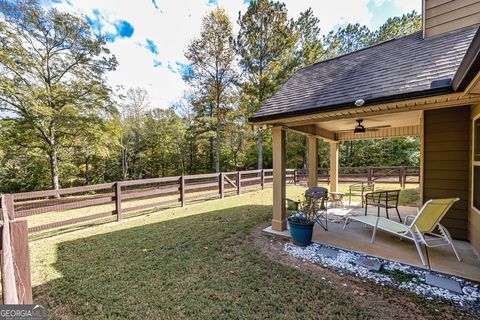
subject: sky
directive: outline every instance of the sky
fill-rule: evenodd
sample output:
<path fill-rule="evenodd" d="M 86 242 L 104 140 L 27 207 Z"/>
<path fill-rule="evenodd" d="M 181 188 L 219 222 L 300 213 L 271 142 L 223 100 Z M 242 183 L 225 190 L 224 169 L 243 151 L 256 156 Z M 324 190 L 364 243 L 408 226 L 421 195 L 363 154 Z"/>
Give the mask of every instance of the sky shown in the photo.
<path fill-rule="evenodd" d="M 119 86 L 126 88 L 139 87 L 148 91 L 152 107 L 165 108 L 180 100 L 188 86 L 182 79 L 182 73 L 189 65 L 183 54 L 189 43 L 200 34 L 202 16 L 217 6 L 225 9 L 234 25 L 234 31 L 238 30 L 237 21 L 239 12 L 245 12 L 248 6 L 249 0 L 43 0 L 44 6 L 85 16 L 88 22 L 96 32 L 100 32 L 106 36 L 108 41 L 107 46 L 116 57 L 119 64 L 116 70 L 107 75 L 110 85 L 115 88 Z M 289 18 L 297 18 L 301 12 L 311 7 L 314 13 L 320 20 L 322 33 L 326 33 L 347 23 L 358 23 L 366 25 L 372 29 L 376 29 L 389 17 L 401 15 L 414 10 L 421 12 L 421 0 L 282 0 L 287 6 Z"/>

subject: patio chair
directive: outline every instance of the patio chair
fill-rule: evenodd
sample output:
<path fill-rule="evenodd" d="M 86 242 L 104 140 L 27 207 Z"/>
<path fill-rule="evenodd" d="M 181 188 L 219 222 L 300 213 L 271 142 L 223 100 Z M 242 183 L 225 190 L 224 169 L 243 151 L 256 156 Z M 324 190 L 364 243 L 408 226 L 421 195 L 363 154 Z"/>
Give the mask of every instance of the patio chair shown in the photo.
<path fill-rule="evenodd" d="M 367 182 L 362 182 L 353 184 L 349 186 L 349 204 L 351 204 L 351 200 L 352 196 L 360 196 L 361 198 L 361 204 L 363 208 L 364 202 L 364 198 L 365 194 L 369 192 L 373 192 L 375 188 L 375 182 L 371 181 Z"/>
<path fill-rule="evenodd" d="M 371 242 L 374 243 L 375 237 L 378 229 L 391 233 L 400 237 L 414 241 L 417 250 L 424 266 L 427 266 L 427 264 L 420 245 L 423 244 L 428 247 L 451 246 L 458 260 L 461 261 L 461 258 L 455 248 L 451 237 L 447 229 L 439 223 L 455 202 L 461 200 L 458 198 L 447 198 L 445 199 L 435 199 L 427 201 L 416 216 L 410 215 L 405 217 L 405 224 L 399 223 L 382 217 L 368 216 L 350 216 L 345 219 L 344 231 L 349 220 L 357 221 L 374 227 Z"/>

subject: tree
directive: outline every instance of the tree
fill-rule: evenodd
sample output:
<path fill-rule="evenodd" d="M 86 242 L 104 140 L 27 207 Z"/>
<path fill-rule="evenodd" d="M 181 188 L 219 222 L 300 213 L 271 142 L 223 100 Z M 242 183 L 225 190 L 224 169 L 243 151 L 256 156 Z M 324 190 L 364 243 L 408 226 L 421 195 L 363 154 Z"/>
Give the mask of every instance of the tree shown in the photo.
<path fill-rule="evenodd" d="M 62 148 L 70 146 L 87 131 L 93 129 L 97 123 L 108 117 L 113 109 L 109 99 L 109 88 L 104 81 L 104 73 L 115 68 L 116 60 L 105 47 L 105 38 L 94 36 L 91 29 L 84 18 L 50 9 L 46 11 L 35 0 L 22 0 L 18 1 L 0 0 L 0 11 L 2 15 L 0 22 L 0 102 L 0 111 L 5 111 L 11 115 L 11 119 L 20 125 L 34 137 L 35 143 L 49 156 L 52 188 L 59 189 L 59 172 L 58 155 Z"/>
<path fill-rule="evenodd" d="M 374 42 L 376 43 L 392 39 L 410 34 L 417 31 L 420 31 L 422 27 L 422 16 L 414 11 L 413 12 L 402 15 L 402 17 L 397 17 L 389 18 L 375 33 L 374 38 Z"/>
<path fill-rule="evenodd" d="M 237 77 L 234 67 L 235 55 L 232 26 L 230 21 L 224 9 L 216 8 L 204 17 L 200 37 L 192 41 L 185 54 L 186 58 L 190 61 L 192 72 L 186 78 L 189 83 L 196 88 L 196 93 L 203 98 L 199 102 L 208 108 L 206 124 L 210 130 L 215 131 L 215 164 L 216 172 L 220 172 L 220 153 L 221 133 L 224 127 L 226 118 L 231 104 L 231 90 Z"/>
<path fill-rule="evenodd" d="M 132 162 L 131 170 L 134 177 L 141 179 L 142 177 L 142 163 L 141 152 L 143 128 L 145 117 L 150 107 L 150 99 L 146 90 L 141 88 L 131 88 L 127 90 L 126 95 L 120 97 L 123 101 L 119 104 L 121 112 L 121 138 L 120 142 L 122 146 L 121 159 L 123 181 L 128 179 L 129 162 Z"/>
<path fill-rule="evenodd" d="M 343 28 L 339 28 L 336 32 L 330 31 L 324 39 L 324 43 L 328 58 L 330 58 L 349 53 L 366 47 L 374 43 L 374 35 L 368 28 L 357 23 L 358 24 L 349 24 Z"/>
<path fill-rule="evenodd" d="M 325 54 L 323 46 L 319 23 L 320 21 L 313 13 L 312 9 L 310 8 L 305 11 L 300 13 L 300 18 L 296 21 L 299 37 L 297 53 L 296 52 L 299 66 L 302 67 L 310 65 L 323 59 Z"/>
<path fill-rule="evenodd" d="M 148 113 L 145 119 L 143 143 L 142 153 L 145 159 L 145 171 L 149 177 L 168 176 L 174 174 L 182 173 L 182 162 L 178 161 L 184 151 L 181 147 L 183 145 L 184 127 L 180 117 L 175 113 L 173 109 L 155 109 Z"/>
<path fill-rule="evenodd" d="M 239 16 L 238 22 L 240 29 L 237 38 L 237 51 L 240 56 L 240 66 L 243 70 L 246 78 L 242 85 L 243 93 L 248 101 L 247 115 L 252 116 L 277 89 L 282 84 L 287 80 L 296 65 L 294 54 L 295 45 L 299 36 L 295 31 L 295 22 L 287 18 L 287 10 L 284 3 L 262 0 L 252 0 L 245 14 Z M 258 138 L 258 168 L 263 169 L 263 134 L 260 126 L 257 130 Z"/>

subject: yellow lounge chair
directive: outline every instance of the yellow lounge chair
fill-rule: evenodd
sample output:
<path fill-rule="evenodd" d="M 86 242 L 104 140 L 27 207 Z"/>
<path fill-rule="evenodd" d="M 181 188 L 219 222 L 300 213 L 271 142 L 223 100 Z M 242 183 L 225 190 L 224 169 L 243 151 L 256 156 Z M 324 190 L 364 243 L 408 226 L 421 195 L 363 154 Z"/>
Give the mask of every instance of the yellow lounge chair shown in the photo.
<path fill-rule="evenodd" d="M 384 218 L 369 215 L 365 216 L 350 216 L 345 219 L 344 231 L 349 220 L 357 221 L 374 227 L 371 243 L 374 243 L 376 233 L 378 229 L 391 233 L 406 239 L 413 240 L 415 244 L 423 265 L 427 266 L 427 264 L 420 244 L 424 244 L 428 247 L 451 246 L 458 260 L 461 261 L 461 259 L 453 244 L 452 239 L 447 229 L 439 223 L 455 202 L 461 200 L 458 198 L 448 198 L 446 199 L 435 199 L 427 201 L 416 216 L 412 215 L 406 216 L 404 224 Z"/>

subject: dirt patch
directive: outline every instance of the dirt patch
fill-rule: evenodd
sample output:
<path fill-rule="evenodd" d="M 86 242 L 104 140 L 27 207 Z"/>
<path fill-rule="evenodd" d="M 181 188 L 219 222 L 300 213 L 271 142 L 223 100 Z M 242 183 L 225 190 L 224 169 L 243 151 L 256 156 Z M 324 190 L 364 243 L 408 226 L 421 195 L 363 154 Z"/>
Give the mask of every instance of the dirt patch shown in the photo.
<path fill-rule="evenodd" d="M 251 234 L 250 239 L 255 248 L 271 259 L 285 265 L 313 275 L 342 291 L 350 296 L 357 302 L 364 307 L 372 319 L 480 319 L 480 314 L 448 303 L 443 303 L 424 299 L 410 292 L 388 286 L 384 286 L 347 274 L 290 256 L 283 249 L 285 243 L 290 241 L 284 238 L 271 236 L 261 232 L 268 225 L 263 225 L 255 228 L 254 232 Z"/>

